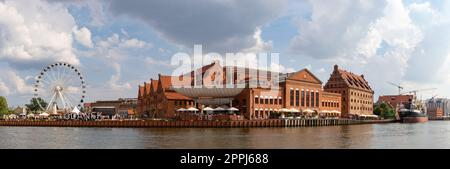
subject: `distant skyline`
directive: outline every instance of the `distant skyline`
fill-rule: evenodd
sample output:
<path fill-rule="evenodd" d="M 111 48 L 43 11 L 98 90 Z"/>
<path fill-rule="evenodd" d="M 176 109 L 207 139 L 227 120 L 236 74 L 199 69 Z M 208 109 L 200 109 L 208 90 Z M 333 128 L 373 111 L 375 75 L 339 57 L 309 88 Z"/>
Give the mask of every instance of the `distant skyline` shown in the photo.
<path fill-rule="evenodd" d="M 94 1 L 82 0 L 72 1 L 50 0 L 1 0 L 0 5 L 0 95 L 7 97 L 10 107 L 27 103 L 32 97 L 34 78 L 45 65 L 60 61 L 66 62 L 76 65 L 82 70 L 87 83 L 87 101 L 137 97 L 138 85 L 157 77 L 158 73 L 171 75 L 173 68 L 170 64 L 171 56 L 178 52 L 192 52 L 194 45 L 201 44 L 205 52 L 272 52 L 280 54 L 280 70 L 284 72 L 298 71 L 306 67 L 325 83 L 333 69 L 333 64 L 338 64 L 342 68 L 358 74 L 363 74 L 375 92 L 376 102 L 378 95 L 397 94 L 399 90 L 386 82 L 402 83 L 406 91 L 425 88 L 438 88 L 435 92 L 418 93 L 425 99 L 435 95 L 439 97 L 450 97 L 450 1 L 428 0 L 367 0 L 363 1 L 349 0 L 317 0 L 305 1 L 291 0 L 269 1 L 251 0 L 243 1 L 237 0 L 221 1 L 199 0 L 191 1 L 181 0 L 167 1 L 163 0 L 139 1 L 106 0 Z"/>

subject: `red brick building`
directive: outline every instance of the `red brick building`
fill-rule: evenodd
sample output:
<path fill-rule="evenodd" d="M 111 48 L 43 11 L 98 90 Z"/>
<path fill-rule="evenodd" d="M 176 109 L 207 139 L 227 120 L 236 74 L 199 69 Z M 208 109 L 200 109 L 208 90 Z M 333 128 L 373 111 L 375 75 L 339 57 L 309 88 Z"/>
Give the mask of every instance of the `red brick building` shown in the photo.
<path fill-rule="evenodd" d="M 385 103 L 390 104 L 397 112 L 401 106 L 406 106 L 412 103 L 413 97 L 415 96 L 411 95 L 386 95 L 384 96 L 379 96 L 379 98 L 377 102 L 377 104 Z"/>
<path fill-rule="evenodd" d="M 139 102 L 138 109 L 140 114 L 147 114 L 151 117 L 162 118 L 175 118 L 187 113 L 179 111 L 185 109 L 197 110 L 198 114 L 208 113 L 212 110 L 217 111 L 235 108 L 238 109 L 231 116 L 239 115 L 248 119 L 255 120 L 262 119 L 277 118 L 282 115 L 309 116 L 340 116 L 341 108 L 341 93 L 335 93 L 325 92 L 322 87 L 322 82 L 313 74 L 309 70 L 305 69 L 295 72 L 286 74 L 255 69 L 232 67 L 222 67 L 217 63 L 213 63 L 183 76 L 177 77 L 159 75 L 158 80 L 152 81 L 150 85 L 155 84 L 157 89 L 149 88 L 150 94 L 144 95 L 146 82 L 143 86 L 139 86 L 138 94 Z M 194 78 L 196 73 L 204 78 Z M 179 84 L 173 84 L 172 78 Z M 226 110 L 224 114 L 230 114 Z M 270 84 L 276 84 L 272 87 Z M 147 98 L 156 98 L 152 100 Z M 190 78 L 190 80 L 183 78 Z"/>
<path fill-rule="evenodd" d="M 364 75 L 357 75 L 353 73 L 340 69 L 336 64 L 332 73 L 327 83 L 324 87 L 324 90 L 328 92 L 342 94 L 342 104 L 341 108 L 342 116 L 345 117 L 364 115 L 373 115 L 373 96 L 374 92 L 371 88 L 368 82 L 365 80 Z"/>

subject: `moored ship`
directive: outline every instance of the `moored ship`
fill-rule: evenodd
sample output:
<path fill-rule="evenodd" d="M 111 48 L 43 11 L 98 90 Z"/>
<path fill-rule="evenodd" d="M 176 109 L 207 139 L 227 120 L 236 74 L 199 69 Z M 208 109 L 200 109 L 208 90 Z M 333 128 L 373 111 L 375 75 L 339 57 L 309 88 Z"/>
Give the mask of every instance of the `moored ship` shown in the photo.
<path fill-rule="evenodd" d="M 428 121 L 428 117 L 420 107 L 413 103 L 410 103 L 407 107 L 409 108 L 404 108 L 400 109 L 399 114 L 401 122 L 406 123 L 419 123 L 426 122 Z"/>
<path fill-rule="evenodd" d="M 427 122 L 428 120 L 428 116 L 422 111 L 415 109 L 401 109 L 399 113 L 401 121 L 404 123 L 418 123 Z"/>

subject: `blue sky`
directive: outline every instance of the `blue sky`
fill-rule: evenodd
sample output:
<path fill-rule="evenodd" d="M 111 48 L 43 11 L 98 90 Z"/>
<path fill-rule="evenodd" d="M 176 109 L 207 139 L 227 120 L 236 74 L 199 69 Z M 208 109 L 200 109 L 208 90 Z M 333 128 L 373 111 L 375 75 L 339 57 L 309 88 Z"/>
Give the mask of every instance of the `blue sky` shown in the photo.
<path fill-rule="evenodd" d="M 450 3 L 446 1 L 420 0 L 370 0 L 366 1 L 346 0 L 331 1 L 326 0 L 302 1 L 286 0 L 276 1 L 240 0 L 216 1 L 199 0 L 195 1 L 122 1 L 118 0 L 104 1 L 59 1 L 55 0 L 17 1 L 0 1 L 0 90 L 0 94 L 7 97 L 11 105 L 20 105 L 28 102 L 33 92 L 34 78 L 45 65 L 60 61 L 68 62 L 76 65 L 82 70 L 88 84 L 87 101 L 125 97 L 136 97 L 138 85 L 152 78 L 157 78 L 158 73 L 171 74 L 174 68 L 170 63 L 171 56 L 178 52 L 191 52 L 194 44 L 202 44 L 204 52 L 216 52 L 220 53 L 248 51 L 280 53 L 281 71 L 288 72 L 308 68 L 326 83 L 334 64 L 338 64 L 345 69 L 365 76 L 376 92 L 376 96 L 386 94 L 395 94 L 397 89 L 385 82 L 390 81 L 404 85 L 409 90 L 434 87 L 439 90 L 419 94 L 424 98 L 434 96 L 449 97 L 450 69 L 446 67 L 450 62 L 450 11 Z"/>

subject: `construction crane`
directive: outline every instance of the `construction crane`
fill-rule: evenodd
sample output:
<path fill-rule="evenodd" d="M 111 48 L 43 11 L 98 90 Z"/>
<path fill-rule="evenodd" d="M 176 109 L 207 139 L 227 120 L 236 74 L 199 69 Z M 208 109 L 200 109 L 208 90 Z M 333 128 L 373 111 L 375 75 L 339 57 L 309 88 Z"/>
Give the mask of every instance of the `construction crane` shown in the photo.
<path fill-rule="evenodd" d="M 396 84 L 392 82 L 386 82 L 392 85 L 397 87 L 399 92 L 399 95 L 401 95 L 401 91 L 405 88 L 399 84 Z"/>
<path fill-rule="evenodd" d="M 428 91 L 437 90 L 437 88 L 426 88 L 428 89 L 424 89 L 414 90 L 403 93 L 401 94 L 412 94 L 413 96 L 413 102 L 418 108 L 423 109 L 424 107 L 423 102 L 420 98 L 420 100 L 417 99 L 417 93 L 420 92 Z"/>
<path fill-rule="evenodd" d="M 437 90 L 437 88 L 426 88 L 428 89 L 424 89 L 414 90 L 402 93 L 400 94 L 411 94 L 415 95 L 419 92 L 429 91 L 433 90 Z"/>

